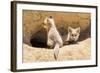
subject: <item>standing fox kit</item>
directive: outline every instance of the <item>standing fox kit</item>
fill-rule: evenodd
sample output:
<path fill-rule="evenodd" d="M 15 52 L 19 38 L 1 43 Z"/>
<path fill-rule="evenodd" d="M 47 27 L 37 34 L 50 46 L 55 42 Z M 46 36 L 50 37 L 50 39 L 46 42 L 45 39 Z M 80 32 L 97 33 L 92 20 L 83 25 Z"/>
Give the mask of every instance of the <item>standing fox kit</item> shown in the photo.
<path fill-rule="evenodd" d="M 54 47 L 54 58 L 57 59 L 59 51 L 59 49 L 63 44 L 62 38 L 61 37 L 57 29 L 55 24 L 54 19 L 51 15 L 50 17 L 46 17 L 44 21 L 45 24 L 47 24 L 47 28 L 48 32 L 47 37 L 47 45 L 51 47 Z M 48 28 L 48 26 L 49 26 L 49 27 Z"/>
<path fill-rule="evenodd" d="M 72 42 L 72 43 L 77 41 L 79 39 L 80 31 L 80 27 L 75 28 L 69 27 L 68 28 L 68 34 L 66 39 L 65 42 Z"/>

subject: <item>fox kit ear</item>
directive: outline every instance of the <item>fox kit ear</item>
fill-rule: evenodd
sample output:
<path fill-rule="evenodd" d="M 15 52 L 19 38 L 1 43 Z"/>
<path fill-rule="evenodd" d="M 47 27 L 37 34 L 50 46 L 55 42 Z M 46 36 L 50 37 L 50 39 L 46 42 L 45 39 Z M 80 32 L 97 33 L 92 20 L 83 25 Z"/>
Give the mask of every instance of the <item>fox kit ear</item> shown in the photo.
<path fill-rule="evenodd" d="M 72 31 L 72 27 L 68 27 L 68 32 L 71 33 Z"/>
<path fill-rule="evenodd" d="M 79 27 L 77 28 L 76 29 L 77 33 L 80 33 L 80 27 Z"/>

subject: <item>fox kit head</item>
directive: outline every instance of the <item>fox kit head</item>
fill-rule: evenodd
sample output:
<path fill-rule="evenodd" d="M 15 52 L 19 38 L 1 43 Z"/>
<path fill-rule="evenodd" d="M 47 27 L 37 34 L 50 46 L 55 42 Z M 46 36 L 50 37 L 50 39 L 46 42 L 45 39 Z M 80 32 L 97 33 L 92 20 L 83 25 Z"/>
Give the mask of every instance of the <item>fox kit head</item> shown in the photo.
<path fill-rule="evenodd" d="M 52 16 L 48 16 L 50 17 L 46 17 L 44 20 L 44 24 L 43 27 L 47 30 L 49 30 L 52 25 L 53 27 L 54 23 L 54 18 Z"/>
<path fill-rule="evenodd" d="M 48 25 L 54 24 L 54 18 L 51 16 L 47 17 L 46 17 L 44 21 L 45 24 L 50 24 Z"/>
<path fill-rule="evenodd" d="M 66 40 L 71 41 L 77 41 L 79 37 L 80 33 L 80 27 L 75 28 L 69 27 L 68 28 L 68 39 Z"/>

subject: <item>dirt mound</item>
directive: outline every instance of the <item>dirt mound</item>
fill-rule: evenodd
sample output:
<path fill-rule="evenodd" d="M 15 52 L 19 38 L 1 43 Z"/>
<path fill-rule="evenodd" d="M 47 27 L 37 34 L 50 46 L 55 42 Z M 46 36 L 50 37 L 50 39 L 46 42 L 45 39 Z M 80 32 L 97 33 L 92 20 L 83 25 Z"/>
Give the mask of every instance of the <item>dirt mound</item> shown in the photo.
<path fill-rule="evenodd" d="M 74 60 L 83 60 L 90 59 L 91 55 L 90 56 L 91 50 L 91 39 L 89 38 L 85 40 L 77 43 L 75 44 L 66 45 L 61 48 L 60 49 L 57 61 L 61 61 Z M 53 54 L 54 50 L 53 52 L 53 49 L 43 48 L 32 47 L 26 44 L 23 44 L 23 62 L 27 63 L 34 62 L 44 62 L 51 61 L 55 61 Z"/>

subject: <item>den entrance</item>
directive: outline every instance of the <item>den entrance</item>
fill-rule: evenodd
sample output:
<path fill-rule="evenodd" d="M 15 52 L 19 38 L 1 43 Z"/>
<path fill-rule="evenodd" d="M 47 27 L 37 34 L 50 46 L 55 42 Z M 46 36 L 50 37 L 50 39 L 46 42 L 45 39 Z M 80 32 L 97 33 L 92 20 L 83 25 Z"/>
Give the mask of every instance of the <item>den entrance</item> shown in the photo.
<path fill-rule="evenodd" d="M 43 30 L 41 30 L 32 35 L 31 40 L 30 38 L 30 42 L 32 46 L 33 47 L 38 47 L 43 48 L 47 48 L 47 32 Z"/>

